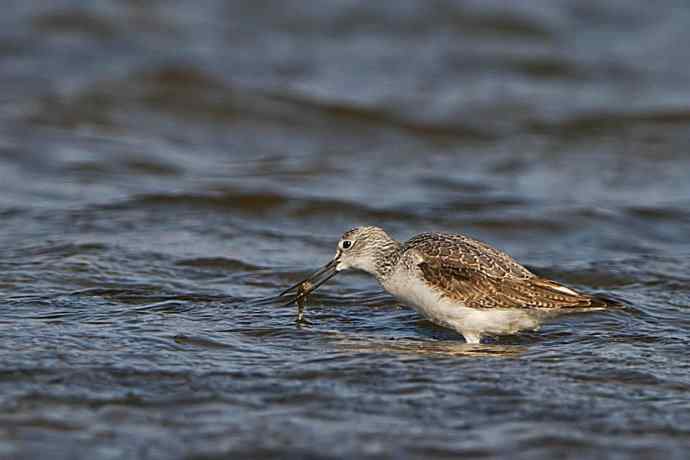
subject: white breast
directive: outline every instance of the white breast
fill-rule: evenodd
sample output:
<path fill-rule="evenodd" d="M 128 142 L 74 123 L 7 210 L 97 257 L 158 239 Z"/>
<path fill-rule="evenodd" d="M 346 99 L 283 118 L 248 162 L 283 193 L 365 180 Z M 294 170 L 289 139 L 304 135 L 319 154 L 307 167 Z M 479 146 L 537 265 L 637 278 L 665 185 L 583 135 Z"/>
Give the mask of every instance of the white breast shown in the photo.
<path fill-rule="evenodd" d="M 442 296 L 421 278 L 404 270 L 397 270 L 381 284 L 390 293 L 407 305 L 412 306 L 420 314 L 436 324 L 453 329 L 462 334 L 469 343 L 478 343 L 483 334 L 510 334 L 526 329 L 536 329 L 539 325 L 538 317 L 520 309 L 480 309 L 470 308 L 459 302 L 452 301 Z"/>

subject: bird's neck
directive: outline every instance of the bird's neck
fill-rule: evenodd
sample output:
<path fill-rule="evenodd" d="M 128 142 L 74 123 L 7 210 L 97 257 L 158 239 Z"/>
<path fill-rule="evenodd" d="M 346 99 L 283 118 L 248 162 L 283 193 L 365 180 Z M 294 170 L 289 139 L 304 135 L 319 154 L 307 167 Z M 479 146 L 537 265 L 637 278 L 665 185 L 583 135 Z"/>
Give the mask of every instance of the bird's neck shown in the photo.
<path fill-rule="evenodd" d="M 393 271 L 402 253 L 402 245 L 397 241 L 391 238 L 379 247 L 374 259 L 375 270 L 374 276 L 380 281 L 385 280 Z"/>

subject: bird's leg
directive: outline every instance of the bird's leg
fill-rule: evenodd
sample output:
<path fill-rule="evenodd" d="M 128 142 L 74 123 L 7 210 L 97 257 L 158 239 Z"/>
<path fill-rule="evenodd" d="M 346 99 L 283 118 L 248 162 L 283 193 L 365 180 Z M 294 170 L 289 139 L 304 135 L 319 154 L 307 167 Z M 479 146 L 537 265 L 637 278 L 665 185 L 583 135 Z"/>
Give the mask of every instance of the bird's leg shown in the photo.
<path fill-rule="evenodd" d="M 472 332 L 463 332 L 462 334 L 468 344 L 480 344 L 481 342 L 481 334 Z"/>

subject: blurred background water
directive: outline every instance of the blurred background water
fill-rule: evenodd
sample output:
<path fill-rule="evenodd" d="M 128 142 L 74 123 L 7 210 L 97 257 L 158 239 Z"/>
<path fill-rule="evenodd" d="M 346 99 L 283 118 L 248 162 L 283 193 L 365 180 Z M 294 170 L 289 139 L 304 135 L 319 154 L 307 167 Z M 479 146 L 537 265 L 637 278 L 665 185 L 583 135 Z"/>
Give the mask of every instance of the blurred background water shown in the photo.
<path fill-rule="evenodd" d="M 686 458 L 690 442 L 690 245 L 690 7 L 686 1 L 590 0 L 323 2 L 267 1 L 5 0 L 0 21 L 0 458 L 94 459 L 99 458 L 461 458 L 494 456 L 530 458 Z M 332 257 L 340 233 L 359 224 L 380 225 L 401 240 L 429 229 L 466 233 L 505 250 L 536 271 L 585 291 L 609 293 L 627 302 L 627 310 L 563 317 L 533 334 L 499 338 L 494 345 L 469 347 L 458 334 L 432 326 L 386 294 L 368 276 L 342 274 L 312 298 L 306 312 L 313 325 L 297 328 L 294 308 L 277 308 L 270 296 Z"/>

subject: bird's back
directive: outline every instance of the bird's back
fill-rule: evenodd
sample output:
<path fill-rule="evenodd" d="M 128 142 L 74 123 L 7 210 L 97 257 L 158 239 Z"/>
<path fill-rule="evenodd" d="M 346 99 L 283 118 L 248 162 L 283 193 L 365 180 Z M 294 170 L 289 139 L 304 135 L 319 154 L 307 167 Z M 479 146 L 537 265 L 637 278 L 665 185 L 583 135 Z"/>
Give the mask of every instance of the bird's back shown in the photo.
<path fill-rule="evenodd" d="M 487 244 L 464 235 L 439 233 L 423 233 L 413 237 L 403 244 L 403 253 L 411 250 L 415 250 L 427 257 L 435 259 L 451 266 L 465 267 L 498 279 L 503 278 L 526 279 L 536 276 L 507 254 Z"/>
<path fill-rule="evenodd" d="M 424 233 L 414 237 L 403 244 L 400 262 L 407 270 L 415 272 L 429 288 L 435 291 L 443 298 L 453 300 L 467 307 L 482 309 L 499 309 L 503 308 L 536 309 L 581 308 L 603 307 L 607 303 L 594 297 L 582 294 L 548 279 L 538 277 L 505 253 L 487 244 L 463 235 L 456 235 L 440 233 Z"/>

